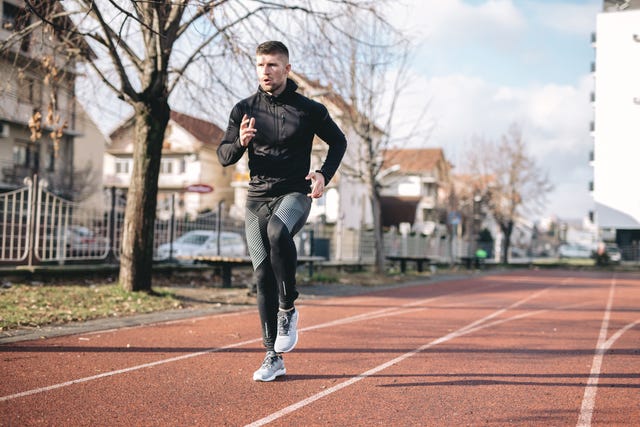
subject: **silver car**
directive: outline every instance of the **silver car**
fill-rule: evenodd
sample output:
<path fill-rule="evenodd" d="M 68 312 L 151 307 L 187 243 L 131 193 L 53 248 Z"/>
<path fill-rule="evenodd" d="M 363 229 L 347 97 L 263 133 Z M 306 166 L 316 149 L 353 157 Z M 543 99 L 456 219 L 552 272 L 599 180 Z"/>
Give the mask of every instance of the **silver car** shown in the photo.
<path fill-rule="evenodd" d="M 218 232 L 207 230 L 193 230 L 182 235 L 171 244 L 167 243 L 160 245 L 157 250 L 158 259 L 169 259 L 171 256 L 180 262 L 189 264 L 193 263 L 193 259 L 188 258 L 199 256 L 215 256 L 219 255 L 228 256 L 242 256 L 246 255 L 246 245 L 241 234 L 233 232 L 221 232 L 219 244 L 220 250 L 220 255 L 218 252 Z"/>

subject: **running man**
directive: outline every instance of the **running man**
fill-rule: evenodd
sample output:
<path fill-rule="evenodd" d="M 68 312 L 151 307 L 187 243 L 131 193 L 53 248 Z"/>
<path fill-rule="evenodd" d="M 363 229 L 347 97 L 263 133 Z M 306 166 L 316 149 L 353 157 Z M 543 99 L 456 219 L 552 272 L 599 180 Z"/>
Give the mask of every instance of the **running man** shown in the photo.
<path fill-rule="evenodd" d="M 282 354 L 293 350 L 298 340 L 297 327 L 299 316 L 294 304 L 299 294 L 296 289 L 297 254 L 293 237 L 304 225 L 309 214 L 313 198 L 319 198 L 338 168 L 346 149 L 346 137 L 330 116 L 325 106 L 296 92 L 298 85 L 287 77 L 291 69 L 288 48 L 280 41 L 267 41 L 258 46 L 256 52 L 256 65 L 259 87 L 255 94 L 237 103 L 231 111 L 227 129 L 217 152 L 222 166 L 234 165 L 248 150 L 250 178 L 245 218 L 246 236 L 257 288 L 257 301 L 266 355 L 261 366 L 253 375 L 254 381 L 270 381 L 286 373 Z M 310 171 L 312 143 L 316 135 L 329 145 L 328 153 L 320 170 Z"/>

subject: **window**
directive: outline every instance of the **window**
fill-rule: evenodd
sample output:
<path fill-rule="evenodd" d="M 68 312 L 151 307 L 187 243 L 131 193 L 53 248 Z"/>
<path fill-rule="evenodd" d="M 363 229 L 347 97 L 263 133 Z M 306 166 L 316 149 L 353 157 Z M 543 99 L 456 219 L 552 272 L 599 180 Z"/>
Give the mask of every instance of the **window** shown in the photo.
<path fill-rule="evenodd" d="M 435 184 L 433 183 L 423 183 L 423 196 L 428 197 L 435 196 Z"/>
<path fill-rule="evenodd" d="M 168 160 L 162 159 L 161 162 L 160 169 L 160 173 L 163 174 L 172 174 L 173 172 L 173 160 Z"/>
<path fill-rule="evenodd" d="M 13 148 L 13 164 L 16 166 L 26 168 L 33 168 L 36 172 L 39 168 L 39 153 L 36 146 L 32 143 L 21 141 L 17 141 Z"/>
<path fill-rule="evenodd" d="M 51 145 L 50 144 L 46 146 L 45 159 L 45 170 L 48 172 L 53 172 L 55 169 L 55 148 Z"/>
<path fill-rule="evenodd" d="M 436 217 L 435 213 L 433 209 L 426 209 L 426 208 L 422 210 L 422 221 L 426 222 L 427 221 L 434 221 Z"/>
<path fill-rule="evenodd" d="M 25 28 L 29 25 L 29 15 L 26 10 L 8 2 L 2 2 L 2 29 L 9 31 L 19 31 Z M 21 42 L 20 47 L 21 51 L 27 51 L 29 46 L 30 35 L 26 35 Z"/>
<path fill-rule="evenodd" d="M 6 30 L 12 31 L 17 29 L 17 24 L 18 18 L 20 14 L 21 9 L 17 6 L 7 2 L 3 2 L 2 23 L 2 28 Z"/>
<path fill-rule="evenodd" d="M 129 174 L 130 172 L 130 161 L 127 159 L 117 159 L 115 163 L 116 174 Z"/>
<path fill-rule="evenodd" d="M 40 81 L 32 77 L 26 77 L 19 83 L 18 92 L 18 98 L 20 102 L 27 103 L 40 108 L 42 101 L 42 85 Z"/>

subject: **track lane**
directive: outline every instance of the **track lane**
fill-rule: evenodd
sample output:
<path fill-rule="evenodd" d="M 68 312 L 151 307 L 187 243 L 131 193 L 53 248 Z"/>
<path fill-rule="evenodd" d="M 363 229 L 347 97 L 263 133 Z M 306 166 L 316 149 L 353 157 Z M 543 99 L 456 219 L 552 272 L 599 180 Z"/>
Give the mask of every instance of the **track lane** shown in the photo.
<path fill-rule="evenodd" d="M 301 305 L 302 329 L 300 348 L 286 356 L 288 374 L 283 381 L 267 384 L 254 384 L 249 378 L 262 354 L 259 343 L 239 341 L 255 333 L 255 311 L 218 320 L 214 316 L 193 322 L 180 322 L 108 333 L 111 344 L 131 357 L 146 353 L 154 341 L 163 352 L 151 354 L 153 361 L 171 360 L 165 356 L 194 354 L 193 350 L 210 349 L 212 340 L 240 344 L 236 347 L 168 362 L 27 397 L 11 399 L 11 410 L 2 402 L 0 408 L 1 419 L 18 421 L 28 426 L 46 418 L 47 422 L 90 420 L 92 425 L 110 425 L 109 414 L 124 406 L 132 408 L 125 424 L 158 424 L 240 425 L 259 420 L 373 369 L 370 375 L 274 420 L 274 426 L 288 423 L 314 425 L 340 420 L 352 424 L 364 420 L 396 419 L 399 425 L 432 424 L 469 420 L 495 422 L 515 416 L 507 411 L 509 396 L 534 395 L 550 396 L 539 401 L 555 417 L 548 420 L 577 420 L 581 397 L 591 361 L 600 323 L 606 289 L 602 277 L 581 277 L 572 273 L 557 272 L 496 276 L 379 292 L 366 296 L 308 301 Z M 636 276 L 625 283 L 627 310 L 615 311 L 610 323 L 628 325 L 634 320 L 618 319 L 618 314 L 637 315 L 637 306 L 638 282 Z M 108 365 L 115 354 L 94 343 L 94 351 L 82 355 L 96 365 Z M 585 339 L 580 333 L 576 345 L 567 345 L 557 334 L 585 324 Z M 127 354 L 125 343 L 139 336 L 149 336 L 150 344 Z M 612 347 L 638 337 L 638 327 L 631 325 L 621 334 Z M 56 350 L 16 354 L 36 358 L 61 358 Z M 625 392 L 637 394 L 638 378 L 627 375 Z M 66 378 L 86 371 L 81 364 L 67 366 Z M 78 336 L 60 340 L 56 345 L 78 346 Z M 531 364 L 550 357 L 554 362 L 549 368 Z M 516 414 L 520 420 L 534 419 L 537 411 Z M 407 358 L 402 356 L 433 341 L 433 345 Z M 569 398 L 555 396 L 559 389 L 570 389 Z M 56 405 L 65 409 L 60 416 L 50 409 Z M 2 370 L 15 365 L 3 357 Z M 66 359 L 62 357 L 55 366 L 61 370 Z M 487 389 L 496 399 L 487 403 Z M 633 366 L 638 367 L 637 357 L 629 356 Z M 50 383 L 55 374 L 41 380 Z M 594 422 L 600 412 L 596 403 Z M 567 333 L 566 342 L 572 342 L 571 333 Z M 400 357 L 395 363 L 376 369 Z M 514 351 L 515 342 L 523 351 Z"/>

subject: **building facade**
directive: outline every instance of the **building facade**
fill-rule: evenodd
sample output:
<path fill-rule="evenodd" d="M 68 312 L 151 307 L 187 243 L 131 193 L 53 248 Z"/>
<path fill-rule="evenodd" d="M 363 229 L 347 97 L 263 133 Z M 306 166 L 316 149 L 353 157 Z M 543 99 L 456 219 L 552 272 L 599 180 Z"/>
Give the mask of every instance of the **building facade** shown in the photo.
<path fill-rule="evenodd" d="M 158 218 L 163 219 L 173 211 L 179 216 L 195 216 L 200 213 L 222 209 L 226 212 L 233 205 L 234 197 L 231 182 L 234 170 L 222 168 L 218 160 L 216 151 L 224 132 L 214 124 L 173 110 L 165 133 L 158 184 Z M 133 165 L 134 127 L 131 118 L 111 133 L 111 142 L 104 157 L 104 186 L 126 190 L 130 184 Z"/>
<path fill-rule="evenodd" d="M 384 151 L 384 168 L 381 174 L 381 198 L 383 222 L 383 226 L 398 226 L 402 223 L 409 224 L 414 232 L 426 235 L 432 235 L 440 223 L 446 208 L 444 204 L 449 186 L 451 165 L 445 158 L 444 151 L 440 148 L 418 148 L 414 149 L 389 149 Z"/>
<path fill-rule="evenodd" d="M 616 1 L 608 0 L 603 2 L 603 11 L 597 15 L 596 31 L 593 40 L 595 50 L 594 77 L 594 120 L 592 124 L 594 147 L 592 158 L 593 174 L 592 193 L 595 204 L 594 219 L 599 226 L 601 240 L 618 243 L 626 259 L 638 259 L 638 245 L 640 241 L 640 193 L 635 186 L 640 180 L 640 144 L 638 140 L 640 133 L 640 31 L 640 1 Z"/>
<path fill-rule="evenodd" d="M 0 54 L 0 191 L 8 191 L 22 187 L 26 178 L 38 177 L 47 181 L 49 191 L 71 200 L 80 201 L 92 195 L 92 187 L 101 193 L 100 182 L 86 182 L 89 167 L 95 172 L 101 170 L 101 164 L 88 165 L 85 158 L 100 156 L 106 140 L 99 132 L 79 147 L 76 140 L 95 128 L 79 107 L 75 97 L 76 61 L 68 52 L 73 49 L 79 49 L 91 56 L 91 51 L 83 40 L 78 38 L 70 39 L 61 34 L 74 25 L 61 12 L 59 17 L 54 19 L 52 34 L 45 34 L 40 27 L 7 47 Z M 14 34 L 37 22 L 38 18 L 26 8 L 25 3 L 19 0 L 2 0 L 0 4 L 2 20 L 0 28 L 0 40 L 5 41 Z M 35 8 L 54 7 L 63 12 L 59 2 L 40 2 Z M 92 174 L 99 180 L 101 176 L 100 172 Z M 83 150 L 91 155 L 82 155 Z"/>

